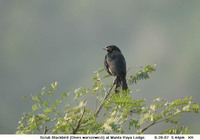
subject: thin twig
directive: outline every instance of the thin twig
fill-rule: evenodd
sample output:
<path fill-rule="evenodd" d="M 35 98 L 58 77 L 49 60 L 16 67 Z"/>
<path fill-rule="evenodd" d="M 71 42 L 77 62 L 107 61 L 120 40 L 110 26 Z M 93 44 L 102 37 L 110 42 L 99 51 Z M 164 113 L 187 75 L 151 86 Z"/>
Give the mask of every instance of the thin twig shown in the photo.
<path fill-rule="evenodd" d="M 51 108 L 53 112 L 54 112 L 62 118 L 65 118 L 55 110 L 52 108 Z M 67 120 L 64 121 L 68 121 L 67 122 L 71 127 L 74 132 L 74 128 L 71 123 Z"/>
<path fill-rule="evenodd" d="M 143 133 L 145 131 L 150 127 L 154 125 L 156 122 L 151 123 L 149 126 L 148 126 L 143 129 L 142 130 L 141 132 Z"/>
<path fill-rule="evenodd" d="M 79 128 L 81 124 L 81 122 L 86 110 L 85 111 L 85 106 L 84 109 L 80 118 L 76 127 L 73 131 L 72 134 L 76 134 L 76 133 Z"/>
<path fill-rule="evenodd" d="M 152 126 L 158 123 L 165 121 L 165 120 L 170 118 L 171 116 L 170 116 L 166 118 L 164 118 L 164 119 L 152 122 L 151 124 L 143 129 L 142 129 L 141 133 L 142 131 L 142 133 Z M 180 113 L 178 113 L 174 115 L 172 115 L 172 117 L 178 116 L 178 115 L 182 113 L 181 111 Z"/>
<path fill-rule="evenodd" d="M 61 118 L 65 118 L 59 113 L 56 110 L 47 105 L 48 108 L 51 108 L 53 112 L 57 114 L 58 116 L 60 116 Z M 72 128 L 72 130 L 74 130 L 74 128 L 72 125 L 68 120 L 66 120 L 67 122 L 70 126 Z M 43 104 L 45 102 L 41 101 L 41 104 Z M 49 99 L 49 102 L 51 98 L 51 95 Z M 42 135 L 42 132 L 38 129 Z M 47 129 L 47 131 L 52 128 Z M 44 132 L 43 132 L 44 133 Z"/>
<path fill-rule="evenodd" d="M 38 130 L 41 135 L 42 133 L 41 131 L 38 127 L 37 125 L 37 130 Z"/>

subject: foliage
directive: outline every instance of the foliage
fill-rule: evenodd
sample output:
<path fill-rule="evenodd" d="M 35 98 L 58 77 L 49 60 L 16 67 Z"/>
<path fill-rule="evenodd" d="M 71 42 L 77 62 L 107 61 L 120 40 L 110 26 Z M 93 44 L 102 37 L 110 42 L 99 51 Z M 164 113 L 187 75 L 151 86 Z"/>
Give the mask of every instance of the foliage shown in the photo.
<path fill-rule="evenodd" d="M 191 134 L 191 132 L 188 132 L 188 127 L 182 126 L 177 126 L 172 128 L 171 128 L 164 131 L 162 134 Z"/>
<path fill-rule="evenodd" d="M 120 90 L 122 94 L 116 94 L 112 91 L 113 83 L 106 85 L 105 86 L 103 80 L 109 76 L 101 76 L 103 68 L 99 68 L 95 73 L 93 80 L 94 83 L 92 89 L 78 88 L 72 93 L 63 93 L 56 100 L 52 101 L 52 97 L 58 89 L 58 83 L 56 82 L 51 84 L 51 88 L 47 89 L 43 88 L 40 94 L 36 96 L 31 95 L 30 99 L 33 104 L 32 107 L 32 111 L 28 113 L 24 113 L 24 115 L 19 122 L 19 127 L 18 125 L 16 134 L 30 134 L 34 133 L 47 134 L 116 134 L 114 133 L 122 134 L 128 131 L 133 133 L 142 134 L 153 125 L 156 125 L 162 122 L 171 123 L 174 127 L 166 130 L 163 132 L 156 132 L 154 133 L 171 134 L 189 134 L 187 126 L 179 126 L 177 125 L 183 113 L 193 112 L 198 113 L 199 111 L 199 105 L 193 102 L 191 96 L 190 98 L 186 97 L 183 99 L 178 99 L 172 102 L 167 101 L 160 98 L 159 97 L 153 100 L 151 105 L 145 105 L 145 99 L 136 100 L 130 90 L 124 91 Z M 139 80 L 148 79 L 151 72 L 155 71 L 154 67 L 148 65 L 142 70 L 127 78 L 129 86 L 138 82 Z M 83 100 L 83 96 L 90 96 L 90 100 Z M 75 105 L 72 105 L 74 100 L 70 100 L 74 97 Z M 91 108 L 91 104 L 95 104 L 94 108 Z M 96 101 L 94 103 L 90 101 Z"/>

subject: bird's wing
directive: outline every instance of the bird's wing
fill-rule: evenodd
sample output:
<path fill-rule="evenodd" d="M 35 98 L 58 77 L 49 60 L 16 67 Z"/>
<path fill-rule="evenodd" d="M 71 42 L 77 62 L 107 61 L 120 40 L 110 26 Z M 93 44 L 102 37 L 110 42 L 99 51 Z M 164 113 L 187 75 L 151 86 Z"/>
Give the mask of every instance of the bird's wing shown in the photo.
<path fill-rule="evenodd" d="M 112 75 L 110 71 L 109 65 L 107 61 L 107 56 L 106 54 L 104 62 L 105 70 L 111 75 Z"/>
<path fill-rule="evenodd" d="M 115 65 L 116 75 L 120 77 L 124 77 L 126 74 L 126 62 L 122 54 L 120 53 L 116 55 L 115 60 Z"/>

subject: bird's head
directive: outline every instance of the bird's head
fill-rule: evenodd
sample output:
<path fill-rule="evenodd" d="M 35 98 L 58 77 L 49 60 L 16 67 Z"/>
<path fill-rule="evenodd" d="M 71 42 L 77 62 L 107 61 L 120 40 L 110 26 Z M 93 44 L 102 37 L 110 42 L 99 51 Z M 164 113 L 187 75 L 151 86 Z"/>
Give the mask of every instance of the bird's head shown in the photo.
<path fill-rule="evenodd" d="M 116 51 L 121 52 L 119 48 L 118 47 L 114 45 L 109 45 L 111 46 L 107 46 L 107 47 L 103 49 L 105 50 L 109 53 L 113 51 Z"/>

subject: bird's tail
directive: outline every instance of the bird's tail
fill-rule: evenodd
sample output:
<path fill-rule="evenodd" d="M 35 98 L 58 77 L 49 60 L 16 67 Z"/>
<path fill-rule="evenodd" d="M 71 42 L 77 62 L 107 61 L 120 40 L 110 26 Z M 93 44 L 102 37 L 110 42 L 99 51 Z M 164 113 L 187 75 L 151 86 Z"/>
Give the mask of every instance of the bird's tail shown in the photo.
<path fill-rule="evenodd" d="M 120 77 L 117 76 L 115 80 L 116 87 L 115 88 L 115 93 L 119 93 L 120 91 L 119 92 L 119 87 L 121 87 L 121 81 Z"/>
<path fill-rule="evenodd" d="M 127 90 L 128 88 L 127 83 L 125 78 L 123 78 L 122 81 L 122 90 Z"/>
<path fill-rule="evenodd" d="M 115 82 L 116 86 L 115 89 L 115 93 L 119 93 L 119 89 L 117 88 L 121 87 L 122 84 L 122 90 L 127 90 L 128 88 L 126 81 L 126 79 L 125 78 L 121 79 L 121 78 L 117 76 Z"/>

